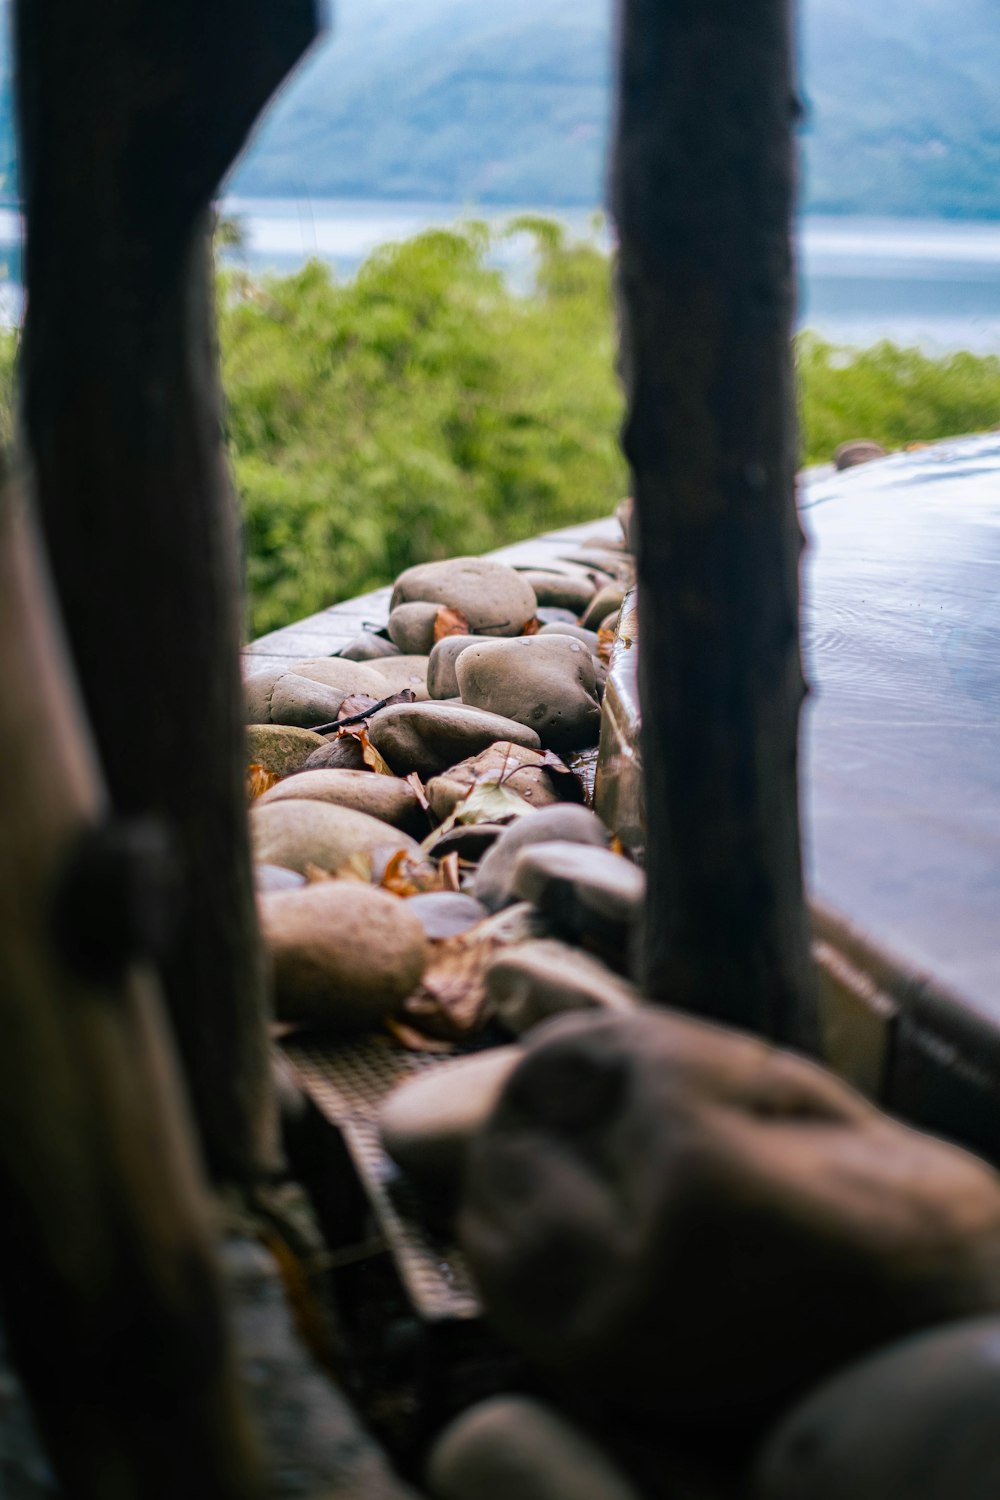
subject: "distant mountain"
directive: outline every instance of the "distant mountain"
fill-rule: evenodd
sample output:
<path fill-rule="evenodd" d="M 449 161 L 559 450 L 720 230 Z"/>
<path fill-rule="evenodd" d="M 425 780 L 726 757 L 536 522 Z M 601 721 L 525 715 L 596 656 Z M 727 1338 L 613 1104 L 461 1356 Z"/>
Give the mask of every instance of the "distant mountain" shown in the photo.
<path fill-rule="evenodd" d="M 233 190 L 248 195 L 422 199 L 463 203 L 590 206 L 601 202 L 611 94 L 611 0 L 335 0 L 335 26 L 276 103 L 233 180 Z M 801 53 L 808 122 L 804 135 L 805 206 L 814 212 L 1000 218 L 1000 28 L 994 0 L 803 0 Z M 0 174 L 10 167 L 9 107 L 0 107 Z"/>

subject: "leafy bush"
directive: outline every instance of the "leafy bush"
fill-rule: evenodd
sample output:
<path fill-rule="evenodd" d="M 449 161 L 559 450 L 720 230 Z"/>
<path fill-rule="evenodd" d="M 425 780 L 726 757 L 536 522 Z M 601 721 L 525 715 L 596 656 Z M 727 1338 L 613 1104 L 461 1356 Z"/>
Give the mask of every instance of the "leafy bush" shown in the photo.
<path fill-rule="evenodd" d="M 375 252 L 352 281 L 336 284 L 326 266 L 313 262 L 292 276 L 257 280 L 231 270 L 220 277 L 220 326 L 231 450 L 244 512 L 251 629 L 255 635 L 388 581 L 414 561 L 483 550 L 609 511 L 628 482 L 617 442 L 622 400 L 613 371 L 614 341 L 607 259 L 590 244 L 574 244 L 550 221 L 527 218 L 511 228 L 531 236 L 535 250 L 535 282 L 525 295 L 512 290 L 492 261 L 503 248 L 482 224 L 431 232 Z M 874 438 L 889 448 L 991 427 L 1000 419 L 1000 359 L 962 353 L 936 358 L 884 342 L 866 350 L 844 350 L 807 333 L 797 341 L 804 462 L 825 461 L 840 442 L 853 437 Z M 0 438 L 10 434 L 15 334 L 0 334 Z"/>
<path fill-rule="evenodd" d="M 231 445 L 245 513 L 252 628 L 257 633 L 386 581 L 412 562 L 477 551 L 607 512 L 624 492 L 625 470 L 616 442 L 622 401 L 613 376 L 613 333 L 605 259 L 594 246 L 566 243 L 556 225 L 524 220 L 517 228 L 534 239 L 537 271 L 531 295 L 515 295 L 488 259 L 496 245 L 483 225 L 431 231 L 374 253 L 352 281 L 336 285 L 326 267 L 313 262 L 293 276 L 256 283 L 230 273 L 223 279 L 221 337 Z"/>

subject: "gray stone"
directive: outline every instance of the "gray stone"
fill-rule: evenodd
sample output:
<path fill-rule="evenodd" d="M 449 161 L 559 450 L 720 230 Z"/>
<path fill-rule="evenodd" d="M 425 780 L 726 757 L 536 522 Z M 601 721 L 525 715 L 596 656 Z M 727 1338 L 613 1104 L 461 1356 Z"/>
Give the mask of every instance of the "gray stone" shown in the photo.
<path fill-rule="evenodd" d="M 568 609 L 576 619 L 585 611 L 596 591 L 597 585 L 593 578 L 582 571 L 572 574 L 531 570 L 522 571 L 521 577 L 533 587 L 538 607 L 552 607 Z"/>
<path fill-rule="evenodd" d="M 332 769 L 302 771 L 282 781 L 258 799 L 257 806 L 265 806 L 284 801 L 300 799 L 314 800 L 353 809 L 419 837 L 424 837 L 429 830 L 428 819 L 412 787 L 403 779 L 373 773 L 369 770 Z"/>
<path fill-rule="evenodd" d="M 1000 1407 L 1000 1318 L 967 1321 L 912 1337 L 848 1368 L 811 1395 L 784 1420 L 765 1448 L 754 1494 L 762 1500 L 947 1500 L 995 1500 L 1000 1494 L 1000 1445 L 996 1418 Z"/>
<path fill-rule="evenodd" d="M 502 714 L 537 731 L 543 744 L 558 751 L 583 748 L 596 743 L 601 727 L 593 656 L 583 643 L 564 635 L 538 635 L 511 641 L 490 641 L 467 649 L 458 659 L 455 670 L 464 702 L 485 710 Z"/>
<path fill-rule="evenodd" d="M 471 896 L 456 892 L 432 892 L 409 897 L 406 909 L 421 921 L 427 938 L 434 941 L 445 940 L 465 932 L 488 917 L 488 910 Z"/>
<path fill-rule="evenodd" d="M 541 636 L 557 635 L 569 636 L 581 641 L 596 655 L 599 647 L 599 639 L 596 631 L 586 629 L 578 624 L 552 623 L 554 624 L 544 624 L 538 633 Z"/>
<path fill-rule="evenodd" d="M 434 644 L 435 628 L 439 606 L 433 603 L 414 602 L 398 605 L 389 615 L 387 627 L 391 639 L 404 654 L 428 655 Z"/>
<path fill-rule="evenodd" d="M 517 900 L 514 889 L 515 868 L 521 851 L 533 844 L 542 844 L 559 841 L 605 849 L 610 841 L 610 834 L 596 814 L 581 806 L 560 804 L 519 820 L 504 832 L 480 863 L 473 888 L 475 896 L 490 910 L 497 911 Z"/>
<path fill-rule="evenodd" d="M 833 456 L 833 462 L 836 470 L 841 471 L 887 456 L 886 450 L 874 440 L 850 440 L 838 446 Z"/>
<path fill-rule="evenodd" d="M 577 617 L 572 610 L 552 606 L 544 607 L 540 606 L 535 616 L 539 620 L 540 626 L 560 624 L 566 624 L 577 625 Z"/>
<path fill-rule="evenodd" d="M 273 725 L 248 725 L 246 731 L 247 764 L 258 764 L 273 774 L 282 776 L 289 775 L 301 769 L 312 754 L 326 744 L 323 738 L 309 730 L 294 727 Z"/>
<path fill-rule="evenodd" d="M 426 863 L 418 844 L 403 832 L 374 817 L 347 807 L 303 799 L 289 799 L 262 805 L 259 801 L 250 811 L 250 824 L 255 859 L 259 862 L 275 864 L 304 873 L 310 864 L 323 871 L 335 872 L 355 854 L 372 854 L 387 849 L 403 851 L 418 864 Z"/>
<path fill-rule="evenodd" d="M 283 723 L 307 728 L 334 720 L 345 697 L 359 692 L 380 697 L 383 680 L 367 666 L 338 657 L 308 659 L 295 663 L 289 668 L 271 668 L 250 677 L 245 684 L 248 722 L 252 724 Z"/>
<path fill-rule="evenodd" d="M 373 631 L 365 630 L 336 654 L 343 659 L 358 662 L 370 662 L 398 655 L 400 650 L 392 641 Z"/>
<path fill-rule="evenodd" d="M 437 1500 L 641 1500 L 640 1496 L 606 1452 L 550 1408 L 526 1397 L 500 1396 L 469 1409 L 439 1437 L 429 1458 L 428 1481 Z"/>
<path fill-rule="evenodd" d="M 611 613 L 617 615 L 620 610 L 628 588 L 623 584 L 611 584 L 602 588 L 594 597 L 581 619 L 581 625 L 586 629 L 597 630 Z"/>
<path fill-rule="evenodd" d="M 749 1432 L 841 1365 L 915 1329 L 1000 1308 L 1000 1177 L 976 1158 L 890 1119 L 826 1070 L 747 1035 L 646 1006 L 624 1016 L 566 1015 L 535 1030 L 493 1113 L 470 1147 L 460 1225 L 463 1245 L 493 1326 L 521 1354 L 588 1395 L 675 1420 L 697 1419 L 713 1432 L 733 1418 Z"/>
<path fill-rule="evenodd" d="M 512 1046 L 493 1049 L 440 1066 L 403 1083 L 388 1097 L 379 1114 L 379 1126 L 383 1144 L 389 1155 L 426 1190 L 451 1196 L 457 1191 L 470 1138 L 484 1124 L 503 1086 L 521 1056 L 520 1048 Z"/>
<path fill-rule="evenodd" d="M 276 1016 L 282 1020 L 319 1024 L 345 1034 L 372 1027 L 397 1008 L 421 981 L 428 955 L 423 926 L 401 898 L 355 881 L 335 880 L 316 883 L 296 891 L 261 897 L 259 903 L 263 933 L 273 967 Z"/>
<path fill-rule="evenodd" d="M 427 686 L 430 697 L 434 699 L 447 699 L 460 696 L 455 669 L 455 663 L 459 655 L 469 646 L 477 643 L 478 638 L 472 635 L 453 635 L 445 638 L 432 647 L 427 674 Z"/>
<path fill-rule="evenodd" d="M 533 902 L 550 918 L 557 929 L 572 940 L 619 957 L 627 956 L 631 936 L 643 915 L 646 882 L 644 872 L 622 856 L 605 849 L 594 849 L 582 857 L 578 845 L 566 842 L 536 843 L 518 853 L 513 876 L 513 891 L 519 898 Z"/>
<path fill-rule="evenodd" d="M 498 1020 L 513 1035 L 520 1036 L 543 1021 L 566 1011 L 596 1009 L 615 1011 L 631 1010 L 642 1000 L 639 991 L 596 959 L 559 941 L 549 939 L 525 943 L 502 951 L 491 960 L 486 975 L 487 996 Z"/>
<path fill-rule="evenodd" d="M 453 852 L 458 852 L 460 860 L 470 864 L 477 864 L 504 830 L 505 825 L 495 824 L 458 824 L 439 839 L 434 848 L 434 857 L 440 860 Z"/>
<path fill-rule="evenodd" d="M 471 632 L 500 636 L 518 636 L 535 614 L 536 600 L 533 590 L 515 570 L 501 563 L 478 557 L 462 557 L 446 561 L 422 564 L 404 571 L 396 581 L 391 600 L 392 610 L 401 604 L 424 601 L 457 609 L 468 620 Z"/>
<path fill-rule="evenodd" d="M 320 746 L 312 752 L 301 768 L 305 773 L 321 770 L 338 770 L 369 771 L 361 743 L 356 736 L 344 734 L 325 737 L 317 736 L 321 741 Z"/>
<path fill-rule="evenodd" d="M 255 889 L 261 894 L 268 894 L 301 888 L 307 883 L 305 877 L 297 872 L 284 867 L 272 864 L 258 863 L 253 867 Z"/>
<path fill-rule="evenodd" d="M 416 771 L 425 781 L 498 741 L 508 741 L 534 749 L 541 747 L 538 737 L 532 730 L 501 716 L 472 708 L 434 703 L 395 705 L 383 710 L 370 721 L 369 734 L 372 743 L 396 773 L 402 775 Z"/>
<path fill-rule="evenodd" d="M 401 655 L 394 658 L 385 658 L 372 664 L 372 670 L 384 679 L 385 685 L 383 696 L 388 696 L 408 690 L 414 693 L 416 701 L 426 701 L 429 696 L 427 688 L 427 676 L 429 660 L 428 655 Z"/>
<path fill-rule="evenodd" d="M 462 761 L 428 783 L 427 794 L 435 815 L 443 821 L 477 784 L 490 780 L 499 780 L 501 784 L 517 794 L 537 810 L 552 805 L 562 805 L 564 800 L 547 769 L 544 756 L 537 751 L 502 740 L 479 754 Z"/>

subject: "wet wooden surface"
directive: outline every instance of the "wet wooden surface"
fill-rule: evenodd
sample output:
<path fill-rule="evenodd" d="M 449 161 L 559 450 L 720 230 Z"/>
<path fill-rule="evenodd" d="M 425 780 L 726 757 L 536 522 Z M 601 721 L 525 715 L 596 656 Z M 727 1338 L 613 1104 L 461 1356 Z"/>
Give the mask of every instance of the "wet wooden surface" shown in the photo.
<path fill-rule="evenodd" d="M 805 566 L 805 658 L 813 693 L 806 715 L 804 747 L 807 865 L 813 893 L 964 998 L 980 1017 L 1000 1024 L 1000 436 L 992 434 L 897 456 L 838 475 L 816 477 L 803 488 L 802 517 L 810 544 Z"/>

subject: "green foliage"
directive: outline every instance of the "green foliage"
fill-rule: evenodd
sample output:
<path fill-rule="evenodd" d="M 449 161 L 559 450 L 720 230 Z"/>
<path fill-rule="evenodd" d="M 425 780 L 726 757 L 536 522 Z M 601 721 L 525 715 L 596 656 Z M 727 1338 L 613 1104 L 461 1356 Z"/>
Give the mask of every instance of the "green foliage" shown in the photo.
<path fill-rule="evenodd" d="M 888 449 L 994 427 L 1000 417 L 1000 358 L 961 352 L 935 358 L 885 341 L 865 350 L 841 349 L 808 332 L 798 340 L 798 367 L 804 458 L 807 463 L 827 461 L 839 443 L 854 437 L 873 439 Z"/>
<path fill-rule="evenodd" d="M 622 402 L 613 371 L 614 343 L 607 260 L 592 245 L 568 242 L 558 225 L 526 218 L 515 226 L 534 240 L 536 275 L 528 294 L 516 294 L 490 262 L 498 247 L 483 224 L 427 233 L 375 253 L 352 281 L 337 285 L 326 267 L 313 262 L 291 277 L 254 281 L 242 271 L 220 277 L 221 337 L 231 450 L 244 512 L 252 632 L 258 634 L 390 580 L 414 561 L 479 551 L 607 512 L 627 488 L 617 441 Z M 961 353 L 936 358 L 884 342 L 868 350 L 844 350 L 808 333 L 798 340 L 803 462 L 822 462 L 846 439 L 865 436 L 891 448 L 994 426 L 1000 418 L 1000 359 Z M 10 437 L 16 335 L 0 332 L 0 439 Z"/>
<path fill-rule="evenodd" d="M 608 511 L 624 492 L 625 472 L 616 441 L 622 400 L 613 377 L 613 332 L 605 258 L 591 245 L 566 243 L 557 225 L 519 225 L 534 238 L 537 261 L 536 287 L 526 297 L 513 293 L 487 258 L 494 245 L 484 225 L 428 233 L 376 252 L 351 282 L 335 285 L 326 267 L 314 262 L 293 276 L 256 283 L 232 273 L 223 280 L 221 336 L 231 444 L 244 508 L 252 625 L 255 634 L 389 580 L 414 561 L 479 551 Z"/>

